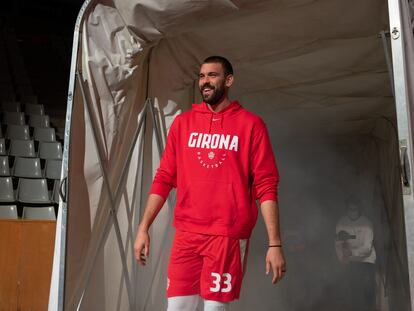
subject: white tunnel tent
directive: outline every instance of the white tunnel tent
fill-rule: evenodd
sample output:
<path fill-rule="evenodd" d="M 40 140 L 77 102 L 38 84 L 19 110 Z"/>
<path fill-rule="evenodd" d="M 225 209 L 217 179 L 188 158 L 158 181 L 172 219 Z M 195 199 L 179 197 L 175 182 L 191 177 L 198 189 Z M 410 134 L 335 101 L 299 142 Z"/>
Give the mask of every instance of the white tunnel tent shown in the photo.
<path fill-rule="evenodd" d="M 232 0 L 195 1 L 187 0 L 98 0 L 84 2 L 76 25 L 68 104 L 62 180 L 67 180 L 66 195 L 60 204 L 49 310 L 164 310 L 167 265 L 173 230 L 171 226 L 175 196 L 173 192 L 151 229 L 151 253 L 147 268 L 138 267 L 134 259 L 133 246 L 137 224 L 170 126 L 175 116 L 200 100 L 197 81 L 199 65 L 206 56 L 222 55 L 230 59 L 235 69 L 235 84 L 231 91 L 231 98 L 239 100 L 243 106 L 261 116 L 267 124 L 281 175 L 280 200 L 281 227 L 289 273 L 281 283 L 275 286 L 263 274 L 266 236 L 263 224 L 259 221 L 253 234 L 242 298 L 231 306 L 231 310 L 341 310 L 338 287 L 342 277 L 334 250 L 335 224 L 344 211 L 347 198 L 355 197 L 374 224 L 377 254 L 376 273 L 376 297 L 378 310 L 411 310 L 413 289 L 414 216 L 413 212 L 411 110 L 409 103 L 413 103 L 413 2 L 406 0 L 375 1 L 301 0 Z M 296 236 L 301 236 L 301 248 L 289 247 Z"/>

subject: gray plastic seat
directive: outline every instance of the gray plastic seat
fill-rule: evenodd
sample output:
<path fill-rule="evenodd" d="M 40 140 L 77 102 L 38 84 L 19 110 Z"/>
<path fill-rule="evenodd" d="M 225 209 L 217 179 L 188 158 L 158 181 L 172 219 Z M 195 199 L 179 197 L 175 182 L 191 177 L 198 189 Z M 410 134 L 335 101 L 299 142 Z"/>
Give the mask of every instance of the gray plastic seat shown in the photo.
<path fill-rule="evenodd" d="M 15 205 L 0 205 L 0 219 L 18 219 L 17 206 Z"/>
<path fill-rule="evenodd" d="M 21 106 L 19 102 L 9 101 L 3 101 L 1 106 L 2 110 L 2 111 L 6 112 L 21 112 Z"/>
<path fill-rule="evenodd" d="M 41 207 L 30 207 L 24 206 L 23 209 L 23 213 L 22 218 L 28 220 L 56 220 L 56 216 L 55 214 L 54 207 L 53 206 Z"/>
<path fill-rule="evenodd" d="M 29 115 L 44 115 L 44 106 L 41 104 L 34 104 L 26 103 L 25 106 L 25 113 Z"/>
<path fill-rule="evenodd" d="M 37 126 L 34 130 L 34 132 L 33 136 L 34 140 L 39 141 L 52 142 L 56 141 L 55 129 L 53 128 L 39 128 Z"/>
<path fill-rule="evenodd" d="M 30 158 L 16 157 L 15 159 L 13 172 L 13 176 L 17 177 L 36 178 L 40 178 L 44 177 L 42 175 L 41 162 L 39 158 Z"/>
<path fill-rule="evenodd" d="M 39 157 L 42 159 L 62 159 L 62 147 L 60 143 L 61 142 L 40 142 L 39 145 Z"/>
<path fill-rule="evenodd" d="M 10 176 L 10 172 L 9 161 L 8 156 L 0 156 L 0 176 Z"/>
<path fill-rule="evenodd" d="M 9 153 L 10 156 L 27 157 L 36 157 L 35 145 L 33 140 L 11 140 L 10 148 Z"/>
<path fill-rule="evenodd" d="M 18 202 L 28 203 L 49 204 L 51 202 L 47 185 L 47 180 L 43 178 L 44 179 L 34 179 L 20 178 L 18 183 L 17 198 Z"/>
<path fill-rule="evenodd" d="M 48 159 L 47 161 L 46 159 L 45 172 L 45 176 L 47 179 L 51 179 L 60 180 L 61 174 L 62 164 L 62 160 Z"/>
<path fill-rule="evenodd" d="M 30 138 L 30 134 L 29 127 L 26 125 L 17 125 L 11 124 L 7 126 L 6 138 L 11 139 L 25 140 L 29 140 Z"/>
<path fill-rule="evenodd" d="M 10 177 L 0 177 L 0 202 L 15 202 L 15 196 L 13 186 L 12 178 Z"/>
<path fill-rule="evenodd" d="M 4 112 L 3 121 L 3 123 L 8 125 L 10 124 L 21 125 L 25 125 L 25 114 L 22 112 L 6 112 L 8 111 Z"/>
<path fill-rule="evenodd" d="M 29 116 L 29 125 L 32 127 L 50 127 L 50 123 L 49 116 L 47 115 L 35 115 L 33 114 Z"/>
<path fill-rule="evenodd" d="M 0 138 L 0 155 L 7 155 L 6 145 L 5 140 L 4 138 Z"/>

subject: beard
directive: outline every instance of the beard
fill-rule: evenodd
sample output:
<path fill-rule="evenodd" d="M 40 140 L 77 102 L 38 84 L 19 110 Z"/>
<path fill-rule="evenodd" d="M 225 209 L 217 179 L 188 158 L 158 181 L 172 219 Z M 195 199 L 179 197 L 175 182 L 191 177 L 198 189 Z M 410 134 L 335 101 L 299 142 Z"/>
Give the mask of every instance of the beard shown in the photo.
<path fill-rule="evenodd" d="M 214 105 L 218 104 L 219 102 L 223 97 L 225 93 L 224 83 L 219 85 L 216 87 L 208 83 L 206 83 L 200 88 L 200 92 L 203 99 L 207 104 Z M 209 94 L 205 94 L 204 95 L 203 90 L 206 87 L 208 87 L 213 91 Z"/>

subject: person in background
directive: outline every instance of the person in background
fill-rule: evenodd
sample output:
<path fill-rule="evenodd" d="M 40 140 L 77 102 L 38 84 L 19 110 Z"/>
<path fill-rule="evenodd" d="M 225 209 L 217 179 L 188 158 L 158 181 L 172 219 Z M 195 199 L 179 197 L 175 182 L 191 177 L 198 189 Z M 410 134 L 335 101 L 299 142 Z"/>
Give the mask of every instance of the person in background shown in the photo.
<path fill-rule="evenodd" d="M 347 202 L 347 211 L 345 216 L 341 217 L 336 226 L 336 237 L 335 246 L 337 257 L 342 266 L 344 274 L 343 275 L 342 284 L 344 299 L 352 310 L 371 311 L 375 310 L 375 271 L 376 253 L 374 245 L 374 232 L 372 223 L 366 216 L 362 215 L 360 207 L 356 201 L 351 200 Z"/>

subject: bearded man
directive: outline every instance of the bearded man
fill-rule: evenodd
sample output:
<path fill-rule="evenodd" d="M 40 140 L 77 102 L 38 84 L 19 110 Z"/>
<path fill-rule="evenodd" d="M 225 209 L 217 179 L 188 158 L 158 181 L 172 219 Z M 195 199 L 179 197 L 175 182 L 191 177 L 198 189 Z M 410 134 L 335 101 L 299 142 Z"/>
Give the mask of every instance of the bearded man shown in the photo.
<path fill-rule="evenodd" d="M 151 188 L 144 214 L 138 228 L 135 244 L 135 257 L 140 264 L 144 265 L 149 255 L 150 244 L 149 229 L 173 187 L 177 187 L 177 196 L 173 223 L 176 230 L 169 263 L 167 292 L 168 302 L 168 311 L 195 311 L 201 297 L 204 301 L 204 311 L 227 310 L 230 302 L 239 298 L 242 281 L 245 270 L 250 235 L 257 219 L 258 209 L 255 200 L 259 201 L 268 235 L 268 248 L 265 260 L 265 269 L 267 274 L 272 270 L 272 283 L 278 282 L 287 270 L 281 244 L 277 198 L 277 188 L 279 177 L 267 129 L 261 118 L 246 110 L 236 101 L 231 101 L 227 95 L 234 80 L 232 65 L 222 56 L 211 56 L 204 60 L 199 73 L 199 87 L 203 100 L 202 104 L 194 104 L 191 110 L 176 117 L 170 129 L 165 149 Z"/>

